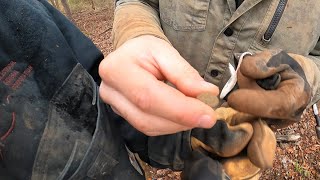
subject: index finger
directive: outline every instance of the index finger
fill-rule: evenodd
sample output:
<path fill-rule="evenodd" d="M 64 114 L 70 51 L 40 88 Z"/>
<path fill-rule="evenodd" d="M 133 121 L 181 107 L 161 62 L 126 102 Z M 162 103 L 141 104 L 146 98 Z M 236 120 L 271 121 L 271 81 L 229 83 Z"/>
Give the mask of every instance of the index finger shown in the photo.
<path fill-rule="evenodd" d="M 125 94 L 129 100 L 144 112 L 159 116 L 179 124 L 189 127 L 198 127 L 209 128 L 213 126 L 216 120 L 216 115 L 212 108 L 208 106 L 202 102 L 194 98 L 186 96 L 183 93 L 159 80 L 146 71 L 137 66 L 129 68 L 124 68 L 127 72 L 120 72 L 114 75 L 116 79 L 124 79 L 116 76 L 121 76 L 125 73 L 130 74 L 130 78 L 128 78 L 122 82 L 118 82 L 113 84 L 115 88 Z M 130 88 L 123 88 L 125 87 L 132 87 Z"/>

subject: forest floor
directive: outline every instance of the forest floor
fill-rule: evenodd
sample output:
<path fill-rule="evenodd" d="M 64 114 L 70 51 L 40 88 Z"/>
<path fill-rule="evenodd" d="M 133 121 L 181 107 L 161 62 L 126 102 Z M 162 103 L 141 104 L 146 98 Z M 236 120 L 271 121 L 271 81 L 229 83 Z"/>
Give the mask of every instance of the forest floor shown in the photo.
<path fill-rule="evenodd" d="M 276 157 L 273 168 L 263 172 L 261 179 L 315 179 L 320 180 L 320 140 L 317 139 L 315 131 L 315 119 L 310 108 L 303 116 L 303 119 L 299 122 L 285 129 L 276 132 L 277 135 L 282 134 L 290 134 L 299 135 L 300 139 L 294 142 L 277 142 Z M 112 50 L 111 34 L 113 17 L 113 7 L 107 7 L 94 10 L 87 10 L 73 13 L 73 17 L 77 26 L 98 46 L 106 57 Z M 151 168 L 149 174 L 151 174 L 151 179 L 164 180 L 180 180 L 180 173 L 165 169 L 159 169 Z"/>

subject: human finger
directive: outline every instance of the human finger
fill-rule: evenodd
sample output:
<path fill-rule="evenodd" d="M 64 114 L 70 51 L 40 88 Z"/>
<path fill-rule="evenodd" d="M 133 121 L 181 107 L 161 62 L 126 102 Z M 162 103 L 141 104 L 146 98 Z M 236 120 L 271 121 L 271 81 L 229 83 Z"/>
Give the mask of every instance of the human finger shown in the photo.
<path fill-rule="evenodd" d="M 149 136 L 153 136 L 160 135 L 170 134 L 186 130 L 192 128 L 190 127 L 184 126 L 170 121 L 166 119 L 148 114 L 144 113 L 133 104 L 129 101 L 119 92 L 112 88 L 107 86 L 102 82 L 100 86 L 100 91 L 102 95 L 101 98 L 115 109 L 116 109 L 117 113 L 129 122 L 133 126 L 140 131 L 144 133 Z"/>
<path fill-rule="evenodd" d="M 212 108 L 197 99 L 184 95 L 183 93 L 161 81 L 159 81 L 149 73 L 145 71 L 138 66 L 132 66 L 129 68 L 123 68 L 124 72 L 120 70 L 116 73 L 110 74 L 115 79 L 122 79 L 122 81 L 115 82 L 108 82 L 108 84 L 112 84 L 112 86 L 123 94 L 134 104 L 143 112 L 164 118 L 185 126 L 192 127 L 198 127 L 209 128 L 214 125 L 216 118 L 215 113 Z M 130 74 L 130 78 L 124 78 L 125 73 Z"/>

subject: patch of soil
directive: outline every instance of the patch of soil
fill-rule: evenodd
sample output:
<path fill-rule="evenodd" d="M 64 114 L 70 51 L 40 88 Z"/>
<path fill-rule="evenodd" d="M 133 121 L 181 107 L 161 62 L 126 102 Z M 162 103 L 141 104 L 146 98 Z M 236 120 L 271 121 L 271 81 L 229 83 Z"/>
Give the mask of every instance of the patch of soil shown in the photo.
<path fill-rule="evenodd" d="M 261 179 L 274 179 L 278 178 L 285 179 L 320 179 L 320 140 L 318 140 L 316 135 L 315 128 L 316 125 L 313 113 L 311 108 L 304 113 L 301 121 L 292 125 L 287 128 L 277 131 L 276 134 L 297 134 L 301 136 L 301 137 L 298 141 L 290 143 L 278 143 L 276 151 L 276 157 L 273 168 L 265 171 Z"/>
<path fill-rule="evenodd" d="M 287 128 L 277 131 L 276 134 L 296 134 L 302 136 L 297 142 L 285 142 L 277 143 L 276 153 L 276 157 L 273 168 L 263 172 L 261 179 L 320 179 L 320 144 L 315 132 L 315 120 L 310 108 L 303 116 L 303 118 L 300 122 L 290 126 Z M 111 33 L 113 17 L 113 7 L 102 9 L 96 11 L 84 11 L 73 14 L 76 24 L 102 51 L 105 56 L 109 54 L 112 50 Z M 158 169 L 150 167 L 148 174 L 150 174 L 150 179 L 167 180 L 180 180 L 180 172 L 174 172 L 168 169 Z"/>
<path fill-rule="evenodd" d="M 75 21 L 75 23 L 85 35 L 91 39 L 94 43 L 102 52 L 105 56 L 109 54 L 112 50 L 113 48 L 111 38 L 111 34 L 113 19 L 113 7 L 109 7 L 109 8 L 100 9 L 96 11 L 83 11 L 73 14 L 73 17 Z"/>

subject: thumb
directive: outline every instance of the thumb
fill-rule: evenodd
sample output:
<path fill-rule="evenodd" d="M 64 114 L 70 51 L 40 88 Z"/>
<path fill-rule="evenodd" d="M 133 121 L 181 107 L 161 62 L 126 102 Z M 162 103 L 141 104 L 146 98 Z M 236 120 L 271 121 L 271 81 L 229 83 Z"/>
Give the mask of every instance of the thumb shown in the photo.
<path fill-rule="evenodd" d="M 182 57 L 180 55 L 172 46 L 168 45 L 165 51 L 167 52 L 159 51 L 153 52 L 153 56 L 155 60 L 159 66 L 160 70 L 166 79 L 175 86 L 183 93 L 188 96 L 195 97 L 203 92 L 211 92 L 212 94 L 217 96 L 219 93 L 218 87 L 211 83 L 205 81 L 199 74 L 196 69 L 195 69 Z"/>

